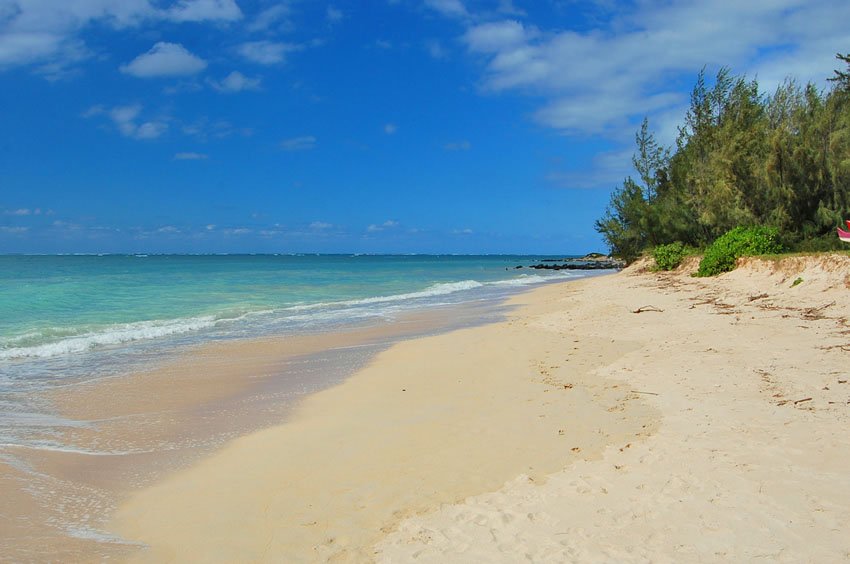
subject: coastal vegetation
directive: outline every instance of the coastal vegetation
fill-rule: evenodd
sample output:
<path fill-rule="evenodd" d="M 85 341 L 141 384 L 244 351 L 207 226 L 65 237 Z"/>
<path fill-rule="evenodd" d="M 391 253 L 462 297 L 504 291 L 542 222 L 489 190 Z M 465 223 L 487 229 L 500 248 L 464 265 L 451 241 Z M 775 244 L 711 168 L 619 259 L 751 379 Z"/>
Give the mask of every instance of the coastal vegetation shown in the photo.
<path fill-rule="evenodd" d="M 732 229 L 715 240 L 705 251 L 697 272 L 697 276 L 711 276 L 733 270 L 738 258 L 745 256 L 761 255 L 781 252 L 783 248 L 778 239 L 778 230 L 774 227 L 754 226 L 752 227 L 739 227 Z"/>
<path fill-rule="evenodd" d="M 706 257 L 714 257 L 699 271 L 706 275 L 733 268 L 737 253 L 754 254 L 777 252 L 781 250 L 814 251 L 840 248 L 835 229 L 850 212 L 850 55 L 837 54 L 837 59 L 848 66 L 846 71 L 836 70 L 829 88 L 821 92 L 812 82 L 803 86 L 790 77 L 771 94 L 761 93 L 757 80 L 731 74 L 728 68 L 720 68 L 710 86 L 703 69 L 699 74 L 691 94 L 690 105 L 672 149 L 660 146 L 645 119 L 636 135 L 637 148 L 632 161 L 639 178 L 626 178 L 621 186 L 614 190 L 604 215 L 595 224 L 614 255 L 631 262 L 647 250 L 659 247 L 664 269 L 687 247 L 706 249 Z"/>
<path fill-rule="evenodd" d="M 683 243 L 677 241 L 672 243 L 658 246 L 653 249 L 653 256 L 658 269 L 668 271 L 677 268 L 688 254 L 689 250 Z"/>

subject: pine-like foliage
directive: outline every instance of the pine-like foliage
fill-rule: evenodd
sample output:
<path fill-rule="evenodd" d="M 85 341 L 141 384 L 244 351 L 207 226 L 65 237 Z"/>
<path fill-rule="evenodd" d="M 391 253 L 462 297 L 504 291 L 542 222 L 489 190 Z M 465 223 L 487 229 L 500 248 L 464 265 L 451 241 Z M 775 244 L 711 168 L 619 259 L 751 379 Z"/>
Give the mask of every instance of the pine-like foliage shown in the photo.
<path fill-rule="evenodd" d="M 700 72 L 691 95 L 690 105 L 672 153 L 658 145 L 645 119 L 636 137 L 637 148 L 633 161 L 640 183 L 629 177 L 622 186 L 614 190 L 606 213 L 595 225 L 614 253 L 630 261 L 646 248 L 679 241 L 687 245 L 704 248 L 726 232 L 739 226 L 762 226 L 776 228 L 786 249 L 821 250 L 840 247 L 833 230 L 850 214 L 850 55 L 838 55 L 838 59 L 849 66 L 847 71 L 835 71 L 831 89 L 822 93 L 812 84 L 802 86 L 789 79 L 768 96 L 760 92 L 757 81 L 731 75 L 727 68 L 720 69 L 709 87 L 704 72 Z"/>

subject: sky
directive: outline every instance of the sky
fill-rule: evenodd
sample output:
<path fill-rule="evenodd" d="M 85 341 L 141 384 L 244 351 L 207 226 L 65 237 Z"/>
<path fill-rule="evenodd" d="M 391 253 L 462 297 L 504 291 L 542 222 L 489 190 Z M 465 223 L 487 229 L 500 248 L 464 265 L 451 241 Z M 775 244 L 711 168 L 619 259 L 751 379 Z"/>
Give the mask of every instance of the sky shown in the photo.
<path fill-rule="evenodd" d="M 612 190 L 630 174 L 635 132 L 645 116 L 661 142 L 672 145 L 698 71 L 713 73 L 722 66 L 756 79 L 768 93 L 789 76 L 824 88 L 837 65 L 835 53 L 850 51 L 850 4 L 845 0 L 578 1 L 564 0 L 334 0 L 0 0 L 0 253 L 180 252 L 508 253 L 573 254 L 606 250 L 592 223 L 602 215 Z"/>

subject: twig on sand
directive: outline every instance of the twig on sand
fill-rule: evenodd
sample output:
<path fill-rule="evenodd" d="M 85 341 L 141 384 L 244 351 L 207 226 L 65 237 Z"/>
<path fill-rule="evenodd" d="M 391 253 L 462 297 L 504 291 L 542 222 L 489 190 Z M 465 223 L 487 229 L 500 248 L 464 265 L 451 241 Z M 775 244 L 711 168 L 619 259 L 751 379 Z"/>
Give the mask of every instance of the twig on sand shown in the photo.
<path fill-rule="evenodd" d="M 665 311 L 652 305 L 648 305 L 646 306 L 642 306 L 635 310 L 632 310 L 632 313 L 640 313 L 648 311 L 658 312 L 662 312 Z"/>
<path fill-rule="evenodd" d="M 796 405 L 803 402 L 811 401 L 812 399 L 812 397 L 809 397 L 805 398 L 797 400 L 794 401 L 793 404 Z"/>
<path fill-rule="evenodd" d="M 816 320 L 823 319 L 822 311 L 836 304 L 833 300 L 832 302 L 819 307 L 807 308 L 803 310 L 803 318 L 807 320 Z"/>
<path fill-rule="evenodd" d="M 653 395 L 657 396 L 660 394 L 658 393 L 646 391 L 630 390 L 630 393 L 643 394 Z"/>

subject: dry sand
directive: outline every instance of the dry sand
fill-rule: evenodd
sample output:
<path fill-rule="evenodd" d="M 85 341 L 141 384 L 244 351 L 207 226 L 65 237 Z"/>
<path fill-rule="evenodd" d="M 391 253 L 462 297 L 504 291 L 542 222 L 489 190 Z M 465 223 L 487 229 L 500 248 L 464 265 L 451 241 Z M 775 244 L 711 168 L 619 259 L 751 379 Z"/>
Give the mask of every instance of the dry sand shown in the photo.
<path fill-rule="evenodd" d="M 847 280 L 850 258 L 834 256 L 791 260 L 781 264 L 752 261 L 735 272 L 710 280 L 690 278 L 687 273 L 655 274 L 636 271 L 542 288 L 520 296 L 508 321 L 396 344 L 344 383 L 306 399 L 289 423 L 237 439 L 215 454 L 130 498 L 114 516 L 113 531 L 150 546 L 133 557 L 150 561 L 384 561 L 388 562 L 645 561 L 732 561 L 829 562 L 850 559 L 850 385 L 846 371 L 850 309 Z"/>

